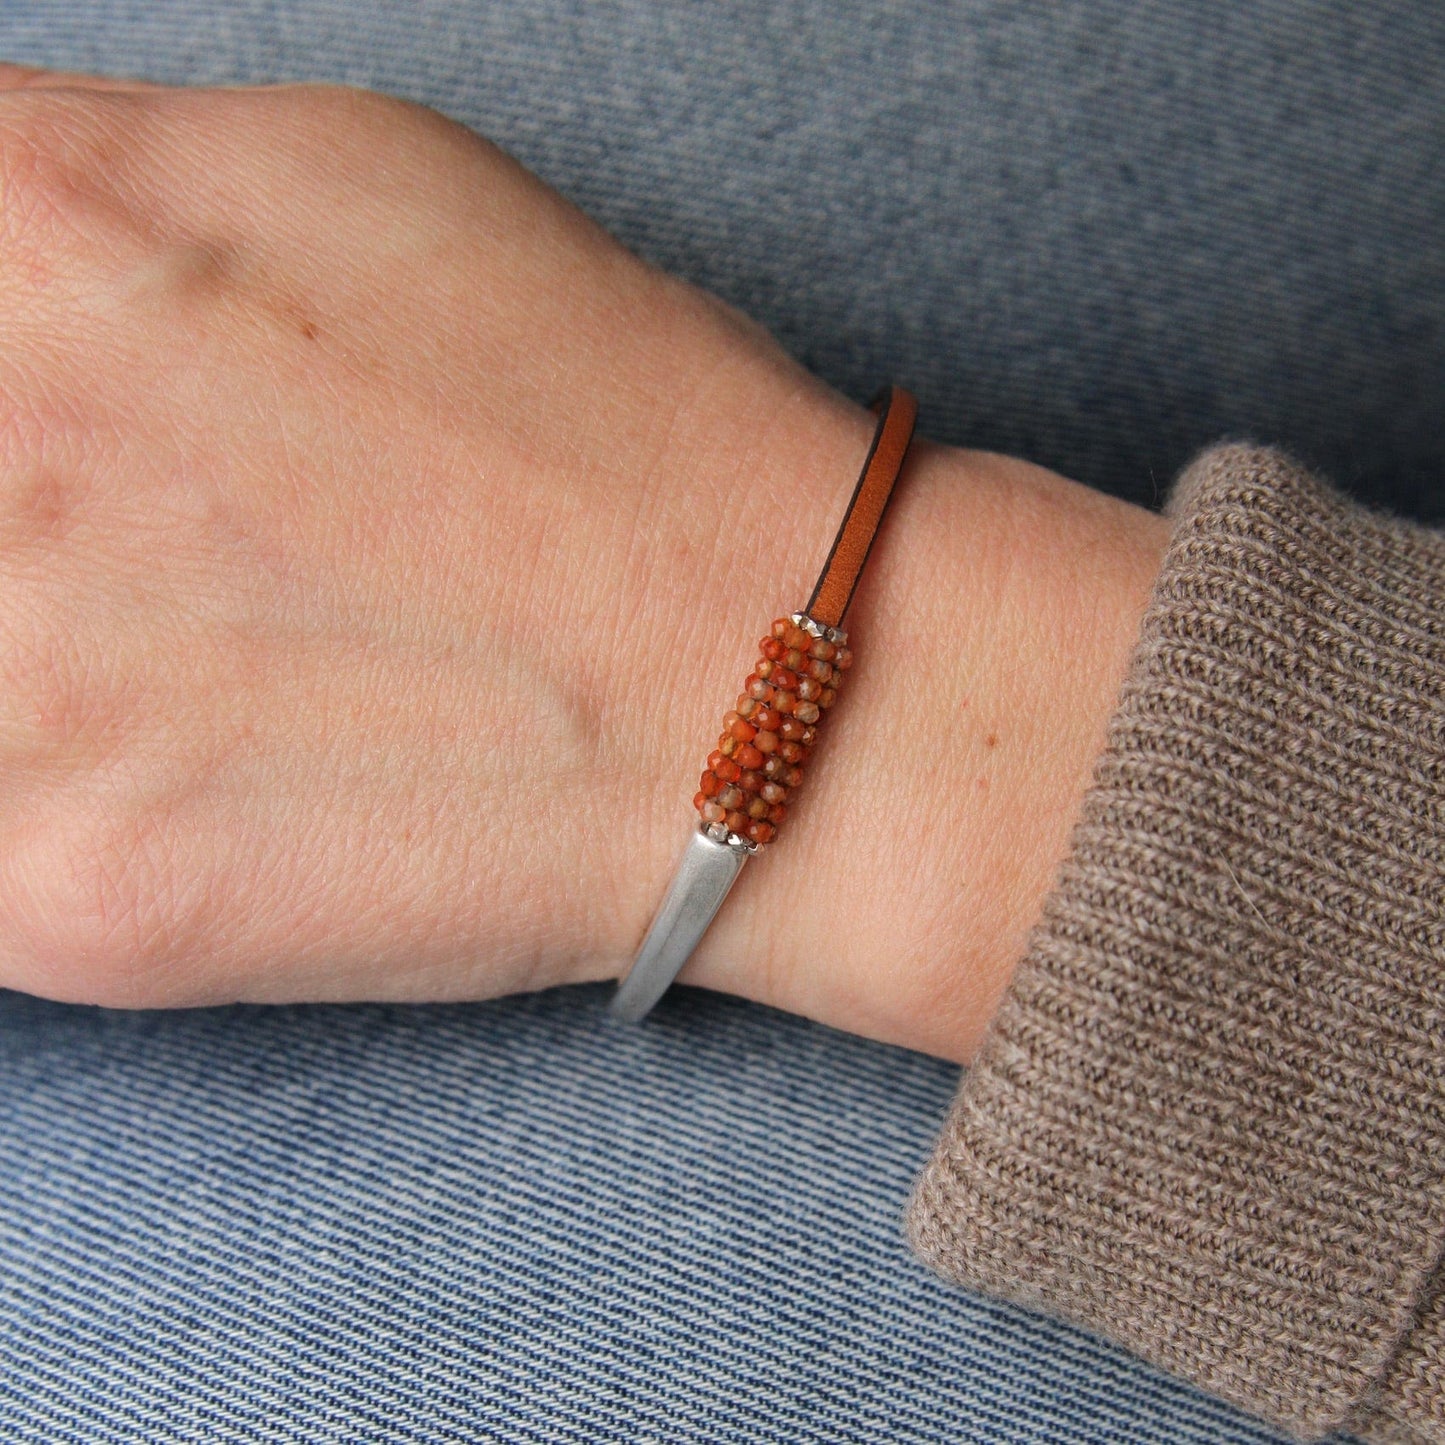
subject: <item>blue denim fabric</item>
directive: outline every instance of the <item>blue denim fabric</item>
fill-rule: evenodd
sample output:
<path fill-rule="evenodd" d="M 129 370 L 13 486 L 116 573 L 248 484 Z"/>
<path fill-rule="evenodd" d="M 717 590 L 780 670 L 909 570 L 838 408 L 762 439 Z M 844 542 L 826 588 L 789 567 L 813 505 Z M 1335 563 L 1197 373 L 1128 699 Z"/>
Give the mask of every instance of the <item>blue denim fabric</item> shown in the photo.
<path fill-rule="evenodd" d="M 1078 1332 L 950 1289 L 909 1257 L 899 1235 L 900 1204 L 956 1080 L 952 1068 L 771 1013 L 683 989 L 642 1029 L 609 1024 L 596 987 L 477 1007 L 240 1008 L 175 1014 L 99 1012 L 9 997 L 0 1013 L 0 1440 L 48 1442 L 215 1441 L 842 1442 L 1268 1442 L 1271 1433 Z"/>
<path fill-rule="evenodd" d="M 1274 1434 L 1078 1331 L 947 1288 L 906 1255 L 900 1207 L 956 1080 L 951 1068 L 728 1000 L 678 990 L 640 1031 L 609 1027 L 596 989 L 466 1008 L 324 1008 L 119 1015 L 0 995 L 0 1441 L 326 1441 L 1267 1442 Z M 373 85 L 435 104 L 498 140 L 641 251 L 749 309 L 826 377 L 860 396 L 886 375 L 917 387 L 933 435 L 1017 452 L 1127 496 L 1150 498 L 1195 446 L 1227 433 L 1284 443 L 1364 494 L 1425 516 L 1443 516 L 1445 317 L 1445 11 L 1420 4 L 869 4 L 848 0 L 733 5 L 226 0 L 0 0 L 0 56 L 182 81 L 329 78 Z"/>

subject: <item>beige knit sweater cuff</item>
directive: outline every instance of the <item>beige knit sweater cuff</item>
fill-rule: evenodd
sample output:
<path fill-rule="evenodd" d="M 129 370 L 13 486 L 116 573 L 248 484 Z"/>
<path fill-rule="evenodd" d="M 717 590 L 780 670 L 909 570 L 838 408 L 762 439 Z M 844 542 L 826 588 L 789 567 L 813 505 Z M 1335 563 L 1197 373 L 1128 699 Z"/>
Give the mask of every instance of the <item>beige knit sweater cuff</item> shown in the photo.
<path fill-rule="evenodd" d="M 914 1247 L 953 1280 L 1078 1322 L 1307 1439 L 1344 1427 L 1374 1440 L 1445 1440 L 1445 1288 L 1438 1273 L 1445 1236 L 1445 535 L 1361 509 L 1275 452 L 1234 445 L 1208 452 L 1181 478 L 1169 503 L 1175 530 L 1069 856 L 983 1050 L 967 1075 L 909 1212 Z"/>

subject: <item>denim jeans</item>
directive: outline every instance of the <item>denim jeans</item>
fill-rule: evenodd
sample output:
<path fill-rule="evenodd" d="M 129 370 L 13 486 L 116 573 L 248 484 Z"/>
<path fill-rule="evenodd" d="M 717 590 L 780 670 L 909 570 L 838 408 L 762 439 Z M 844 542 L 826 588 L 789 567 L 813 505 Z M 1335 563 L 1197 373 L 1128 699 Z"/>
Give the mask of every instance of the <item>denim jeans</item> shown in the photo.
<path fill-rule="evenodd" d="M 737 1002 L 680 988 L 637 1030 L 610 1025 L 599 988 L 471 1006 L 249 1008 L 126 1014 L 0 997 L 0 1439 L 14 1441 L 1133 1442 L 1269 1442 L 1274 1433 L 1081 1331 L 946 1287 L 910 1258 L 899 1235 L 900 1207 L 956 1081 L 956 1069 Z M 642 252 L 750 310 L 817 371 L 859 397 L 887 376 L 917 388 L 933 436 L 1013 451 L 1125 496 L 1151 500 L 1195 447 L 1226 434 L 1285 444 L 1363 495 L 1421 516 L 1444 517 L 1445 275 L 1445 14 L 1431 5 L 1326 3 L 867 4 L 860 0 L 721 5 L 582 0 L 370 0 L 0 0 L 0 55 L 13 60 L 197 82 L 312 77 L 364 83 L 434 104 L 497 140 Z"/>

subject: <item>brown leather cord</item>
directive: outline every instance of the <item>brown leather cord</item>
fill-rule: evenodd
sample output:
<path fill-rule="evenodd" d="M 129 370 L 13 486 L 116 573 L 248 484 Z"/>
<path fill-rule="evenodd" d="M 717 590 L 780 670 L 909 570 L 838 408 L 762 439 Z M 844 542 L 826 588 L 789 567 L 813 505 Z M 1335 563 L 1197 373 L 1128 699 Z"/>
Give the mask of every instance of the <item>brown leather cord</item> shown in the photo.
<path fill-rule="evenodd" d="M 894 385 L 881 391 L 869 405 L 880 415 L 873 441 L 845 515 L 805 612 L 821 625 L 839 627 L 851 601 L 909 447 L 917 418 L 917 401 L 911 393 Z"/>

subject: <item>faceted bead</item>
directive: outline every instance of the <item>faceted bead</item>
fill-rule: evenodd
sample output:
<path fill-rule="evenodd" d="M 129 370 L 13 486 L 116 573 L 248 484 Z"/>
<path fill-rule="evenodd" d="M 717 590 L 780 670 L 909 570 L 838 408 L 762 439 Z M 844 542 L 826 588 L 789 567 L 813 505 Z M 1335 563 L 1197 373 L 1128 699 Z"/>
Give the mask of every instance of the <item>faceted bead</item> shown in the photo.
<path fill-rule="evenodd" d="M 782 804 L 776 804 L 769 808 L 767 820 L 776 827 L 781 825 L 785 821 L 787 814 L 787 807 Z"/>
<path fill-rule="evenodd" d="M 709 823 L 722 822 L 725 817 L 726 811 L 715 799 L 704 803 L 700 810 L 703 821 Z"/>
<path fill-rule="evenodd" d="M 791 690 L 797 688 L 798 680 L 797 673 L 780 665 L 775 665 L 768 676 L 770 682 L 775 688 Z"/>
<path fill-rule="evenodd" d="M 766 702 L 771 700 L 774 690 L 770 684 L 755 672 L 746 681 L 745 690 L 748 694 L 759 701 Z"/>
<path fill-rule="evenodd" d="M 852 666 L 853 655 L 850 649 L 846 647 L 840 647 L 836 653 L 834 661 L 837 668 L 843 672 Z"/>
<path fill-rule="evenodd" d="M 783 780 L 786 786 L 791 789 L 797 787 L 802 783 L 804 775 L 801 767 L 793 766 L 784 774 Z"/>
<path fill-rule="evenodd" d="M 806 726 L 801 741 L 806 747 L 810 747 L 815 743 L 817 735 L 816 728 L 812 726 Z"/>
<path fill-rule="evenodd" d="M 763 767 L 762 772 L 764 777 L 771 780 L 780 780 L 784 778 L 788 770 L 788 763 L 777 753 L 766 758 Z"/>
<path fill-rule="evenodd" d="M 815 659 L 809 663 L 807 669 L 811 677 L 820 683 L 825 684 L 831 680 L 833 673 L 831 665 L 825 661 Z"/>
<path fill-rule="evenodd" d="M 765 782 L 759 791 L 759 796 L 769 804 L 775 804 L 785 802 L 788 795 L 786 788 L 775 782 Z"/>
<path fill-rule="evenodd" d="M 799 701 L 794 709 L 794 715 L 805 724 L 815 723 L 820 715 L 820 710 L 815 702 Z M 750 725 L 740 720 L 734 727 L 749 727 Z"/>
<path fill-rule="evenodd" d="M 796 690 L 799 698 L 806 701 L 812 701 L 818 699 L 823 689 L 820 683 L 809 675 L 799 679 Z"/>
<path fill-rule="evenodd" d="M 772 823 L 762 820 L 756 820 L 750 824 L 747 835 L 750 840 L 760 845 L 766 844 L 772 841 L 776 835 L 776 828 Z"/>
<path fill-rule="evenodd" d="M 802 761 L 805 754 L 804 750 L 797 741 L 787 740 L 780 744 L 777 754 L 790 764 L 796 764 Z"/>
<path fill-rule="evenodd" d="M 790 624 L 787 630 L 783 635 L 782 639 L 790 649 L 805 651 L 811 644 L 812 638 L 803 628 Z"/>
<path fill-rule="evenodd" d="M 776 731 L 763 731 L 759 730 L 752 740 L 754 746 L 762 753 L 766 755 L 775 751 L 780 740 Z"/>
<path fill-rule="evenodd" d="M 755 674 L 771 681 L 777 664 L 773 661 L 764 657 L 755 664 Z"/>
<path fill-rule="evenodd" d="M 794 711 L 797 699 L 794 693 L 786 691 L 775 691 L 770 703 L 778 713 L 790 714 Z"/>
<path fill-rule="evenodd" d="M 777 661 L 786 650 L 784 644 L 777 638 L 770 636 L 763 639 L 760 645 L 760 650 L 765 658 L 771 661 Z"/>
<path fill-rule="evenodd" d="M 751 719 L 760 706 L 759 702 L 747 694 L 740 694 L 735 705 L 735 710 L 742 718 Z"/>
<path fill-rule="evenodd" d="M 757 733 L 757 728 L 751 723 L 733 713 L 731 721 L 728 725 L 732 735 L 741 743 L 751 742 Z"/>
<path fill-rule="evenodd" d="M 782 739 L 795 742 L 800 740 L 806 726 L 795 718 L 785 717 L 781 721 L 778 731 Z"/>
<path fill-rule="evenodd" d="M 742 771 L 739 765 L 734 759 L 727 757 L 720 757 L 717 762 L 713 764 L 712 771 L 725 783 L 732 783 L 737 781 Z"/>
<path fill-rule="evenodd" d="M 805 666 L 806 660 L 804 653 L 796 649 L 788 649 L 780 660 L 783 666 L 796 673 Z"/>
<path fill-rule="evenodd" d="M 747 793 L 758 793 L 762 788 L 764 781 L 763 773 L 752 770 L 746 770 L 741 773 L 737 786 Z"/>
<path fill-rule="evenodd" d="M 739 745 L 737 740 L 729 733 L 724 733 L 719 740 L 717 751 L 721 753 L 725 758 L 731 758 Z"/>
<path fill-rule="evenodd" d="M 700 783 L 700 796 L 704 798 L 716 797 L 724 785 L 721 779 L 712 770 L 703 772 Z"/>
<path fill-rule="evenodd" d="M 765 731 L 776 732 L 782 721 L 782 716 L 774 708 L 764 705 L 758 705 L 757 711 L 751 719 L 760 732 Z"/>
<path fill-rule="evenodd" d="M 750 801 L 745 810 L 751 818 L 758 819 L 766 818 L 770 805 L 759 796 L 755 796 Z"/>
<path fill-rule="evenodd" d="M 693 805 L 696 809 L 700 810 L 707 801 L 707 796 L 700 791 L 695 794 L 693 801 Z"/>
<path fill-rule="evenodd" d="M 735 759 L 743 769 L 755 770 L 761 767 L 763 760 L 763 754 L 751 743 L 740 743 L 735 754 Z"/>
<path fill-rule="evenodd" d="M 823 638 L 813 639 L 809 651 L 811 657 L 827 662 L 832 659 L 836 651 L 835 645 Z"/>
<path fill-rule="evenodd" d="M 773 637 L 780 640 L 785 639 L 793 625 L 789 619 L 781 618 L 773 622 L 770 630 Z"/>
<path fill-rule="evenodd" d="M 740 837 L 746 837 L 748 825 L 751 821 L 746 813 L 736 810 L 728 811 L 724 820 L 729 831 Z"/>
<path fill-rule="evenodd" d="M 836 700 L 837 695 L 836 690 L 830 687 L 827 687 L 822 689 L 817 699 L 819 706 L 824 709 L 830 708 Z"/>
<path fill-rule="evenodd" d="M 740 808 L 744 804 L 745 797 L 741 788 L 735 785 L 727 785 L 717 795 L 717 801 L 724 809 L 729 810 Z"/>

